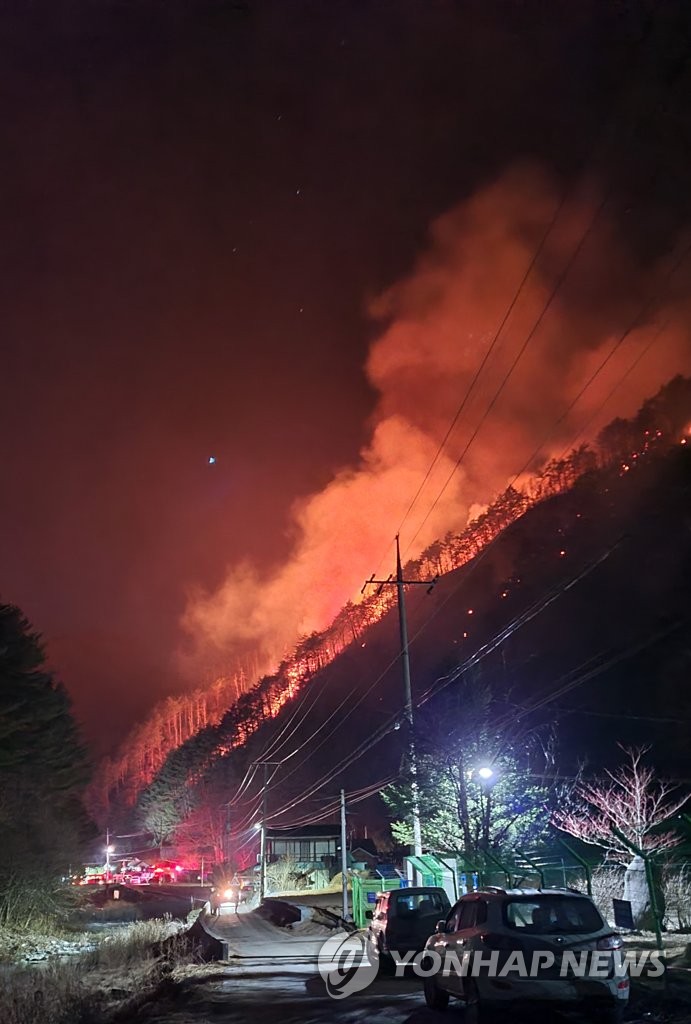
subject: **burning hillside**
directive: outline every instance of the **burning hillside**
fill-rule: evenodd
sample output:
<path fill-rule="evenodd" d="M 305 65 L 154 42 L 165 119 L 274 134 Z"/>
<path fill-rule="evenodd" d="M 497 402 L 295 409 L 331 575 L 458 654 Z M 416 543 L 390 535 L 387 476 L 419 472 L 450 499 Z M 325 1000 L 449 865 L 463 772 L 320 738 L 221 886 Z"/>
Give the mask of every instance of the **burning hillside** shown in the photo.
<path fill-rule="evenodd" d="M 159 713 L 133 735 L 115 760 L 105 762 L 94 790 L 94 808 L 109 806 L 113 799 L 130 805 L 152 780 L 173 750 L 204 732 L 205 754 L 192 757 L 193 769 L 183 778 L 199 778 L 205 766 L 242 745 L 301 691 L 303 685 L 353 643 L 360 642 L 366 630 L 381 619 L 390 608 L 394 597 L 388 588 L 357 603 L 347 602 L 326 630 L 302 637 L 291 656 L 283 661 L 276 671 L 223 707 L 224 682 L 216 683 L 216 700 L 205 704 L 200 692 Z M 630 420 L 616 419 L 602 430 L 594 447 L 581 446 L 549 462 L 540 473 L 525 478 L 521 486 L 510 486 L 462 531 L 447 533 L 444 539 L 428 546 L 419 558 L 406 564 L 406 577 L 443 576 L 471 562 L 528 510 L 547 498 L 566 492 L 591 471 L 607 469 L 623 477 L 651 458 L 687 442 L 691 399 L 691 380 L 675 378 L 641 408 L 637 416 Z M 216 726 L 210 734 L 206 726 Z"/>
<path fill-rule="evenodd" d="M 357 465 L 339 469 L 324 489 L 296 502 L 289 528 L 295 539 L 292 556 L 267 576 L 248 563 L 231 566 L 222 585 L 212 593 L 193 592 L 183 622 L 189 641 L 183 659 L 193 677 L 211 660 L 231 665 L 248 649 L 268 666 L 275 666 L 300 636 L 322 631 L 333 621 L 344 601 L 357 600 L 362 581 L 386 556 L 399 523 L 405 556 L 413 559 L 450 531 L 458 534 L 524 467 L 532 472 L 569 449 L 582 430 L 589 441 L 613 415 L 629 415 L 668 378 L 689 368 L 688 268 L 676 251 L 643 268 L 616 236 L 613 208 L 590 185 L 564 199 L 544 173 L 527 166 L 512 171 L 433 224 L 428 249 L 410 275 L 372 302 L 369 309 L 383 328 L 370 350 L 365 372 L 379 396 L 369 437 Z"/>

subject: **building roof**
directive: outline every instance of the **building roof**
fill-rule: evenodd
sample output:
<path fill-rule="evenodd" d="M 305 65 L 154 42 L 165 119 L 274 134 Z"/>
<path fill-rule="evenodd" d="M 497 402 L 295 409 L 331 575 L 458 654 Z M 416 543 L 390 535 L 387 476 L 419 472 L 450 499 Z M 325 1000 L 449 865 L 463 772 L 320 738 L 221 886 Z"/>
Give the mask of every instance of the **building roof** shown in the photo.
<path fill-rule="evenodd" d="M 373 840 L 369 838 L 356 838 L 352 840 L 352 851 L 355 852 L 359 850 L 367 853 L 373 856 L 378 856 L 378 852 L 375 844 Z"/>

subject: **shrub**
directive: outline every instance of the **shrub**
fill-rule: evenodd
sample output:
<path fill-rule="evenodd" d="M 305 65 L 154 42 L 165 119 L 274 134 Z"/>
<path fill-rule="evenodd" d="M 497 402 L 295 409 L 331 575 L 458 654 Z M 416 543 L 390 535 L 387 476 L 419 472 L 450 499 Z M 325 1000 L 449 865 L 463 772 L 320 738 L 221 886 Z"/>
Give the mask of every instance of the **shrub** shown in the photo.
<path fill-rule="evenodd" d="M 83 956 L 46 962 L 37 967 L 21 966 L 4 967 L 0 990 L 0 1021 L 4 1024 L 100 1024 L 106 1018 L 106 1012 L 115 1002 L 152 989 L 172 968 L 190 960 L 190 951 L 178 924 L 167 918 L 134 923 L 102 938 L 97 949 Z"/>
<path fill-rule="evenodd" d="M 662 880 L 666 908 L 665 923 L 668 927 L 677 929 L 681 931 L 691 931 L 691 867 L 686 864 L 681 866 L 672 864 L 667 866 L 663 869 Z"/>

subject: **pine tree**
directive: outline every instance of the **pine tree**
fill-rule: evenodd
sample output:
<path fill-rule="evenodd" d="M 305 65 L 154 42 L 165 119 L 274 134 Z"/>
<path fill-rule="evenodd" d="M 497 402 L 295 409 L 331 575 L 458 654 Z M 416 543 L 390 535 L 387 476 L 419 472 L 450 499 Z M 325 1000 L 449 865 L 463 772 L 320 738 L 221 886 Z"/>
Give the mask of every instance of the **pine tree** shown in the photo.
<path fill-rule="evenodd" d="M 90 828 L 80 799 L 88 777 L 87 759 L 65 689 L 45 667 L 45 655 L 41 641 L 19 609 L 10 605 L 0 605 L 0 833 L 0 922 L 8 918 L 11 906 L 26 921 L 36 909 L 45 914 L 48 908 L 45 895 L 78 856 L 80 844 Z"/>

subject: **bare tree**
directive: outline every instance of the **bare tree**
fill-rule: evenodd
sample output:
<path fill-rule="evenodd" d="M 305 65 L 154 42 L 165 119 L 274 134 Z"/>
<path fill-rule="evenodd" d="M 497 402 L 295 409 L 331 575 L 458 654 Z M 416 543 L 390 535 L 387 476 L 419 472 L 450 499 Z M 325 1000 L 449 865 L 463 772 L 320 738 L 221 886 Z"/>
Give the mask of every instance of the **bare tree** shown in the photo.
<path fill-rule="evenodd" d="M 679 795 L 677 786 L 657 778 L 654 769 L 642 763 L 649 747 L 633 749 L 621 747 L 629 761 L 613 771 L 607 771 L 605 779 L 579 783 L 574 790 L 575 803 L 572 807 L 556 811 L 552 820 L 558 828 L 585 842 L 605 849 L 611 859 L 626 863 L 631 860 L 631 850 L 612 830 L 612 825 L 635 846 L 647 853 L 669 850 L 680 843 L 680 837 L 674 831 L 658 832 L 658 828 L 676 814 L 688 800 L 688 794 Z"/>

